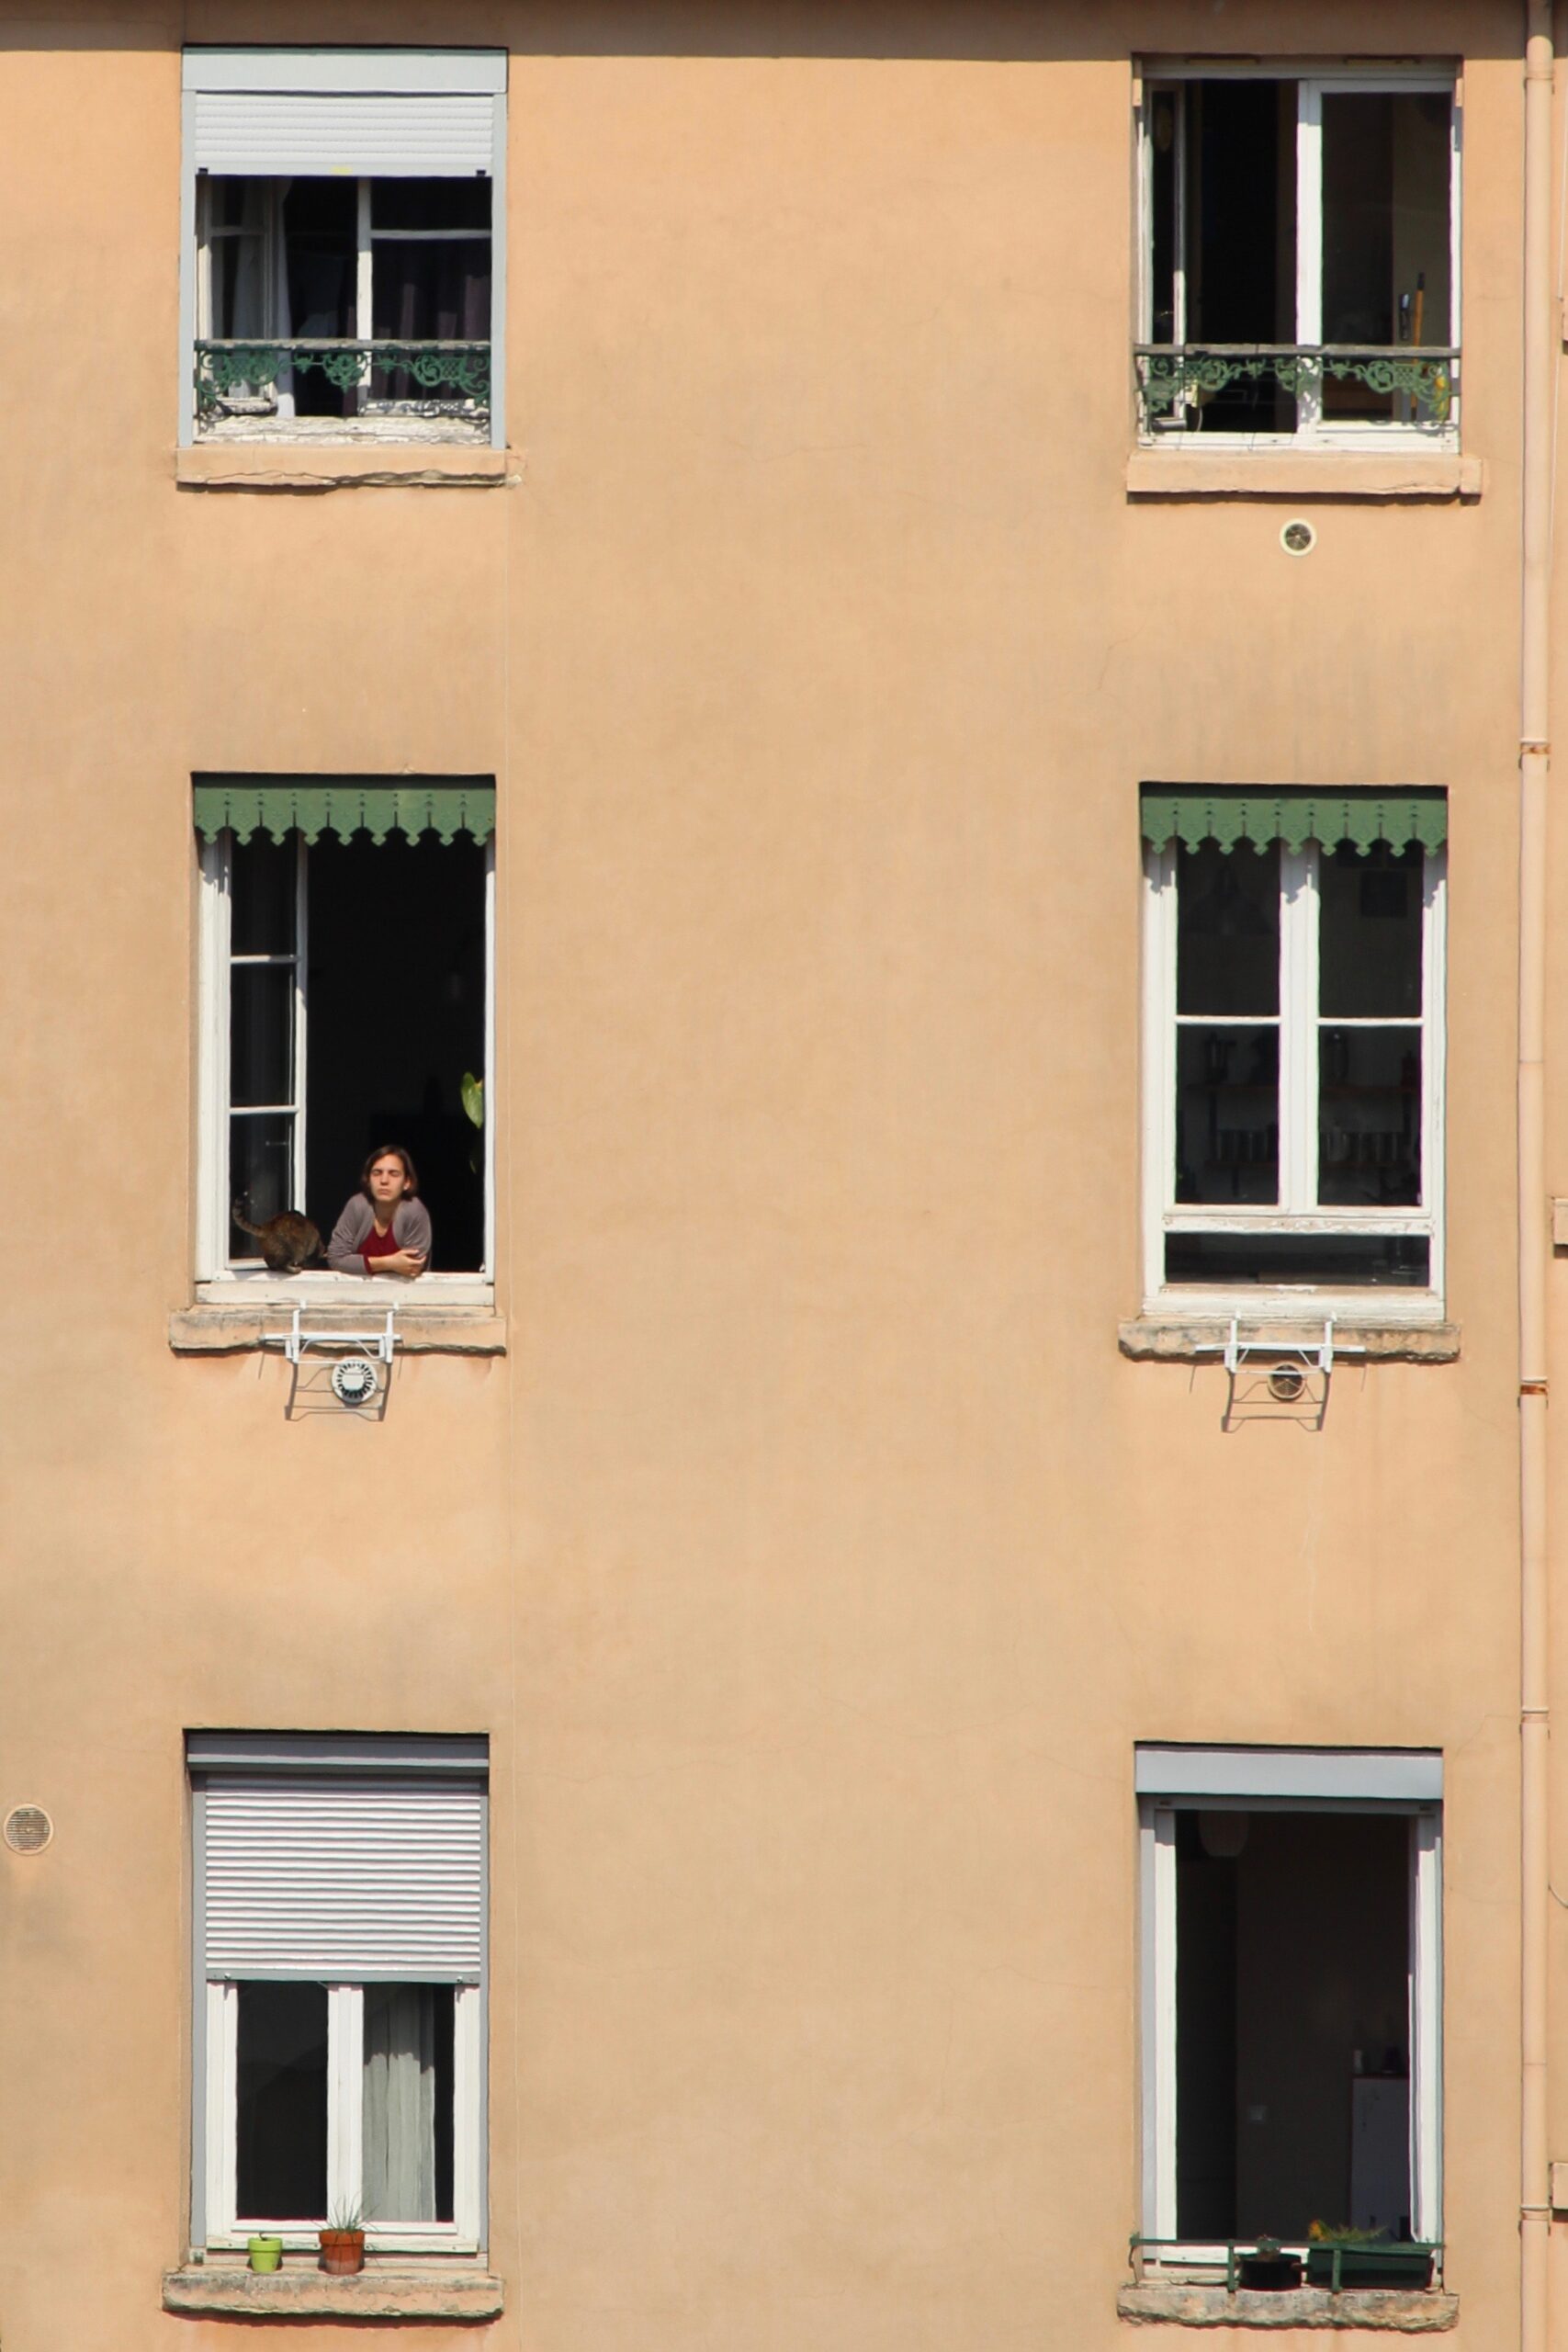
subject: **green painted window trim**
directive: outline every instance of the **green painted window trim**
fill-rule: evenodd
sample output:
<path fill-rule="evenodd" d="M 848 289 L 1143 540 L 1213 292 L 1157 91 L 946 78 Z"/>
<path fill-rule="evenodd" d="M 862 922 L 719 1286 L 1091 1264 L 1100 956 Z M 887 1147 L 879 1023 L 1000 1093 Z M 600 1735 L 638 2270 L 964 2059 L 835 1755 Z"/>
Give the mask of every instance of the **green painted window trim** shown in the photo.
<path fill-rule="evenodd" d="M 1348 842 L 1363 855 L 1380 840 L 1398 850 L 1415 842 L 1429 853 L 1442 849 L 1447 840 L 1447 794 L 1440 789 L 1320 791 L 1305 787 L 1262 789 L 1254 786 L 1213 787 L 1199 791 L 1146 786 L 1140 792 L 1143 837 L 1158 852 L 1173 840 L 1190 851 L 1210 841 L 1227 853 L 1243 840 L 1260 852 L 1275 841 L 1296 852 L 1312 840 L 1328 849 Z"/>
<path fill-rule="evenodd" d="M 479 777 L 436 781 L 412 777 L 396 784 L 359 777 L 280 779 L 233 775 L 199 777 L 193 787 L 196 830 L 209 842 L 228 829 L 243 843 L 260 828 L 280 844 L 291 831 L 299 831 L 310 844 L 328 832 L 344 841 L 363 831 L 379 846 L 395 831 L 412 841 L 431 831 L 447 846 L 462 832 L 482 843 L 490 839 L 495 825 L 495 786 Z"/>

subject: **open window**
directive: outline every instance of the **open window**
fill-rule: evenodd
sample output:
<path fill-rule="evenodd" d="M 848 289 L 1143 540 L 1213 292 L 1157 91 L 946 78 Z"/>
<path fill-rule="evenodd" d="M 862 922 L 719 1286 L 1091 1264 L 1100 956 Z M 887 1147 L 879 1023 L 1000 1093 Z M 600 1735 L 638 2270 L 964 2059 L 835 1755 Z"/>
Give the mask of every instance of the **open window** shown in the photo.
<path fill-rule="evenodd" d="M 1403 72 L 1272 76 L 1254 69 L 1195 67 L 1148 73 L 1142 108 L 1143 312 L 1136 358 L 1140 428 L 1145 437 L 1281 438 L 1335 446 L 1379 446 L 1390 434 L 1451 444 L 1459 425 L 1459 112 L 1453 74 Z"/>
<path fill-rule="evenodd" d="M 1440 1313 L 1446 798 L 1439 791 L 1319 793 L 1293 788 L 1213 787 L 1204 791 L 1148 786 L 1142 792 L 1145 926 L 1145 1306 L 1201 1313 L 1341 1312 L 1374 1293 L 1380 1319 L 1431 1319 Z"/>
<path fill-rule="evenodd" d="M 303 2249 L 335 2213 L 360 2211 L 371 2251 L 473 2253 L 482 2243 L 487 1742 L 483 1740 L 202 1734 L 188 1736 L 197 1889 L 193 2245 L 231 2249 L 264 2229 Z"/>
<path fill-rule="evenodd" d="M 488 1299 L 492 1253 L 492 1124 L 485 1115 L 491 1057 L 494 786 L 485 779 L 202 778 L 194 790 L 202 912 L 197 1272 L 203 1296 L 225 1297 L 244 1283 L 272 1283 L 256 1236 L 234 1221 L 236 1209 L 254 1227 L 291 1209 L 310 1217 L 325 1243 L 372 1150 L 398 1143 L 411 1154 L 434 1230 L 430 1269 L 415 1284 L 385 1283 L 386 1301 L 436 1292 L 448 1303 Z M 292 1283 L 336 1283 L 319 1261 Z"/>
<path fill-rule="evenodd" d="M 1431 1753 L 1147 1747 L 1136 1756 L 1142 1840 L 1143 2245 L 1144 2262 L 1202 2277 L 1224 2261 L 1226 2247 L 1268 2236 L 1303 2251 L 1314 2235 L 1376 2234 L 1394 2245 L 1441 2241 L 1441 1758 Z"/>
<path fill-rule="evenodd" d="M 495 51 L 191 50 L 186 52 L 187 179 L 186 368 L 183 438 L 502 439 L 499 411 L 505 62 Z"/>

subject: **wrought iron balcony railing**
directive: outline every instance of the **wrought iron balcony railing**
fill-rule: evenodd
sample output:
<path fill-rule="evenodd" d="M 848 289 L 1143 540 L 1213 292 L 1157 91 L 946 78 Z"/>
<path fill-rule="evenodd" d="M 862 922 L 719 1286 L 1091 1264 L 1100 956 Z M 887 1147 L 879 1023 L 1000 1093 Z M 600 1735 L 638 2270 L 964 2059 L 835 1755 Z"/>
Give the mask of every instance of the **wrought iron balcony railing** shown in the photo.
<path fill-rule="evenodd" d="M 1202 425 L 1203 413 L 1225 394 L 1254 390 L 1262 401 L 1274 392 L 1314 411 L 1318 420 L 1332 425 L 1337 420 L 1331 405 L 1325 414 L 1325 384 L 1359 384 L 1370 394 L 1399 403 L 1393 420 L 1431 430 L 1450 425 L 1458 388 L 1459 348 L 1402 345 L 1218 344 L 1135 345 L 1134 355 L 1141 426 L 1146 431 L 1190 430 Z"/>
<path fill-rule="evenodd" d="M 279 377 L 317 369 L 341 392 L 368 392 L 377 405 L 384 401 L 446 413 L 459 405 L 477 425 L 489 420 L 491 349 L 489 341 L 423 341 L 312 338 L 268 339 L 199 339 L 195 345 L 197 414 L 203 424 L 216 422 L 227 403 L 275 395 Z M 388 390 L 388 378 L 402 378 L 403 386 Z"/>

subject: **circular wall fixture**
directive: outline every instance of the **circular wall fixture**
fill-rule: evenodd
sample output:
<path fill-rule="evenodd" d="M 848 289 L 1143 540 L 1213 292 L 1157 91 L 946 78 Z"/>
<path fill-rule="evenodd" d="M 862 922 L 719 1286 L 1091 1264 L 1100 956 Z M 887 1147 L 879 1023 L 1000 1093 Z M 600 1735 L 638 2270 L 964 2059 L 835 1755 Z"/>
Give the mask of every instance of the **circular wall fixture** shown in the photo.
<path fill-rule="evenodd" d="M 332 1391 L 345 1407 L 360 1407 L 370 1401 L 377 1392 L 378 1381 L 375 1366 L 367 1359 L 348 1356 L 333 1365 L 331 1379 Z"/>
<path fill-rule="evenodd" d="M 1280 530 L 1280 544 L 1288 554 L 1298 557 L 1309 554 L 1316 545 L 1316 533 L 1313 524 L 1298 517 L 1286 523 Z"/>
<path fill-rule="evenodd" d="M 1275 1367 L 1269 1376 L 1268 1385 L 1269 1393 L 1277 1402 L 1292 1403 L 1299 1401 L 1304 1393 L 1306 1385 L 1304 1374 L 1298 1368 L 1287 1363 L 1280 1363 Z"/>
<path fill-rule="evenodd" d="M 10 1809 L 4 1822 L 4 1842 L 12 1851 L 21 1855 L 32 1855 L 42 1851 L 52 1841 L 53 1823 L 44 1807 L 33 1804 L 22 1804 Z"/>

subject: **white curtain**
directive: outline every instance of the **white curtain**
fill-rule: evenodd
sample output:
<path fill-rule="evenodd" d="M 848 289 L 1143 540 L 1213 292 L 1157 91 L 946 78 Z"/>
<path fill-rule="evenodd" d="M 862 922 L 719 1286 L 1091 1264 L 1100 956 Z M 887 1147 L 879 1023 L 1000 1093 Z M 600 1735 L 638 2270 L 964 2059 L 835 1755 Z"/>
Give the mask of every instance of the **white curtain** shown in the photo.
<path fill-rule="evenodd" d="M 367 2218 L 378 2223 L 435 2220 L 435 1988 L 428 1985 L 371 1984 L 364 1992 L 364 2095 L 363 2125 L 364 2203 Z"/>

